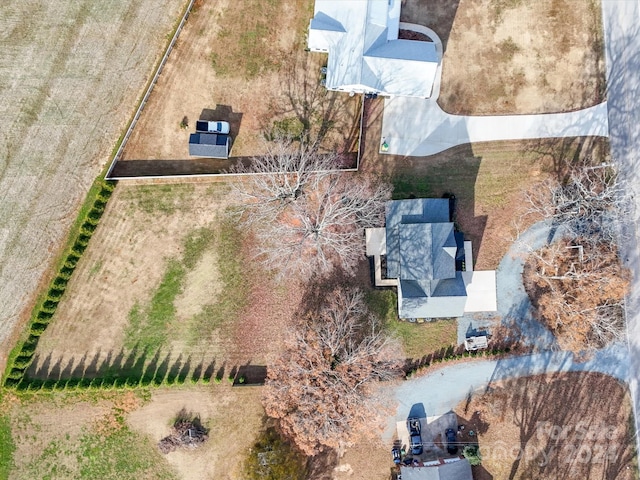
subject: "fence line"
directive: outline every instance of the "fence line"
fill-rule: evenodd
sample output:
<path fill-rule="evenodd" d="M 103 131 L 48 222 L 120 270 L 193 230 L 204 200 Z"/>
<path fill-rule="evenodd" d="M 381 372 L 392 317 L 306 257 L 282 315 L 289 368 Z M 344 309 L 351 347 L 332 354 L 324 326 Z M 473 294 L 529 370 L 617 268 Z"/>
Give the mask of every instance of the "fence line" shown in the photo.
<path fill-rule="evenodd" d="M 110 176 L 112 171 L 121 155 L 123 150 L 126 145 L 137 122 L 148 100 L 150 95 L 160 76 L 170 54 L 191 12 L 195 0 L 190 1 L 176 30 L 159 64 L 151 81 L 148 86 L 144 96 L 137 109 L 135 114 L 128 127 L 120 145 L 113 158 L 110 166 L 105 176 L 107 180 L 112 179 Z"/>

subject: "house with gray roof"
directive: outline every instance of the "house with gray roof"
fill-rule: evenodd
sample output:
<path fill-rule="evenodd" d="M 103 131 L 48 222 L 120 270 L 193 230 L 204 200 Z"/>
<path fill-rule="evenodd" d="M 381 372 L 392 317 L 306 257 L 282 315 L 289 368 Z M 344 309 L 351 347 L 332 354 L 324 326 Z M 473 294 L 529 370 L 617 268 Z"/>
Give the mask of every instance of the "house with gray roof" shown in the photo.
<path fill-rule="evenodd" d="M 441 460 L 418 466 L 400 466 L 402 480 L 473 480 L 473 477 L 470 463 L 465 458 L 457 458 L 455 459 Z"/>
<path fill-rule="evenodd" d="M 308 49 L 317 52 L 328 52 L 328 62 L 326 68 L 326 89 L 358 93 L 377 93 L 389 96 L 407 96 L 427 98 L 431 96 L 440 57 L 433 42 L 399 39 L 401 0 L 315 0 L 314 16 L 310 23 L 308 35 Z"/>
<path fill-rule="evenodd" d="M 189 141 L 189 155 L 199 157 L 228 159 L 229 158 L 231 142 L 229 135 L 221 134 L 197 133 L 191 133 Z"/>
<path fill-rule="evenodd" d="M 376 286 L 395 286 L 398 290 L 398 315 L 404 319 L 422 319 L 459 317 L 469 312 L 484 311 L 493 311 L 497 310 L 495 272 L 473 272 L 472 243 L 464 240 L 464 235 L 456 229 L 451 217 L 449 199 L 411 199 L 390 201 L 386 205 L 386 224 L 384 228 L 366 229 L 367 256 L 374 256 L 375 280 Z M 383 279 L 382 258 L 386 259 L 386 272 Z"/>

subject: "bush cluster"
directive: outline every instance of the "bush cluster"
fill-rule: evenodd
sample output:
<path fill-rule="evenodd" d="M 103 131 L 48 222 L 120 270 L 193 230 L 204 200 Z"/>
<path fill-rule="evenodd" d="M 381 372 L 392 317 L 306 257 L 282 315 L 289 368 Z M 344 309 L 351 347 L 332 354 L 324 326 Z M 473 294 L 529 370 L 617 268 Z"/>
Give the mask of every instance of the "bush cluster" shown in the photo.
<path fill-rule="evenodd" d="M 64 295 L 68 282 L 72 275 L 94 232 L 109 199 L 115 187 L 115 182 L 99 180 L 99 188 L 90 209 L 75 235 L 76 236 L 57 274 L 52 281 L 46 294 L 39 306 L 35 311 L 28 328 L 28 337 L 22 345 L 13 361 L 8 367 L 4 382 L 6 387 L 22 387 L 25 373 L 32 361 L 40 337 L 44 332 L 52 319 L 60 301 Z M 58 387 L 58 383 L 65 382 L 64 387 L 80 385 L 84 380 L 72 380 L 50 381 L 42 382 L 38 389 L 51 390 Z M 32 381 L 28 381 L 27 387 L 31 386 Z"/>

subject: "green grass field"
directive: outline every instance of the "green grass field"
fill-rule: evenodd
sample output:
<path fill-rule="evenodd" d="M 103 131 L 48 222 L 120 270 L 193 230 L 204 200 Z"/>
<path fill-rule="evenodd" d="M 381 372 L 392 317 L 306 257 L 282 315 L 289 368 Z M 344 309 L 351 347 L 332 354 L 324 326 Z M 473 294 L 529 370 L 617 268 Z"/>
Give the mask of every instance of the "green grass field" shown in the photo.
<path fill-rule="evenodd" d="M 12 435 L 10 420 L 8 416 L 0 416 L 0 480 L 4 480 L 8 479 L 13 465 L 13 455 L 15 450 L 15 446 Z"/>

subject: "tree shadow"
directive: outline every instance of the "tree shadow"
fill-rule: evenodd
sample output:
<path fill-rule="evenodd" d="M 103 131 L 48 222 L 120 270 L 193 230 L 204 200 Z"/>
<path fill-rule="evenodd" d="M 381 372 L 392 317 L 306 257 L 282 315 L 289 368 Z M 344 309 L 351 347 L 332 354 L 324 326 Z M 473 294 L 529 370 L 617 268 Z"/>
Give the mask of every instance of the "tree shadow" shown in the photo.
<path fill-rule="evenodd" d="M 400 21 L 405 22 L 419 24 L 430 28 L 436 32 L 440 38 L 443 44 L 443 50 L 446 51 L 448 41 L 456 16 L 459 4 L 459 0 L 404 0 L 400 14 Z"/>
<path fill-rule="evenodd" d="M 283 94 L 271 100 L 268 114 L 261 119 L 261 127 L 267 139 L 274 133 L 288 133 L 310 145 L 315 145 L 320 151 L 355 152 L 359 135 L 360 97 L 351 97 L 343 93 L 328 91 L 321 83 L 319 56 L 301 51 L 295 54 L 285 67 L 287 80 L 283 87 Z M 289 129 L 289 132 L 277 132 L 283 128 Z"/>

